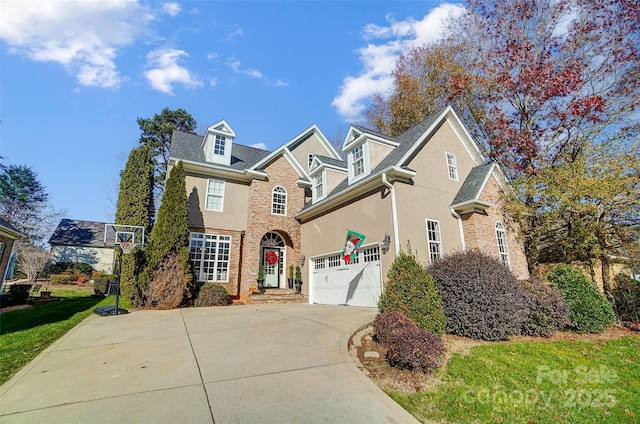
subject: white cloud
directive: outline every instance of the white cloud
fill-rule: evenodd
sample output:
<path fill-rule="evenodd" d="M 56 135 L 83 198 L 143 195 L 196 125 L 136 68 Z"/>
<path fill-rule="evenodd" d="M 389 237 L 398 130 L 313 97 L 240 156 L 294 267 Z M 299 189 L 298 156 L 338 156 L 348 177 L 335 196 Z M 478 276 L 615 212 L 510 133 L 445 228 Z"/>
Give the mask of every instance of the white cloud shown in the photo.
<path fill-rule="evenodd" d="M 214 52 L 211 52 L 207 54 L 207 58 L 208 60 L 212 60 L 217 59 L 218 55 L 218 54 Z"/>
<path fill-rule="evenodd" d="M 243 30 L 238 26 L 236 24 L 234 31 L 233 31 L 227 35 L 228 36 L 224 39 L 227 41 L 230 41 L 235 38 L 243 34 Z"/>
<path fill-rule="evenodd" d="M 267 150 L 267 147 L 265 143 L 263 142 L 259 142 L 261 143 L 256 143 L 249 146 L 250 147 L 256 148 L 258 149 Z"/>
<path fill-rule="evenodd" d="M 179 83 L 189 88 L 201 87 L 203 84 L 185 68 L 178 64 L 181 57 L 188 57 L 188 54 L 182 50 L 172 49 L 158 49 L 147 54 L 148 65 L 149 69 L 144 74 L 150 84 L 154 89 L 168 94 L 173 95 L 173 84 Z"/>
<path fill-rule="evenodd" d="M 358 76 L 349 76 L 344 79 L 337 96 L 333 99 L 332 104 L 343 118 L 348 121 L 354 120 L 361 115 L 367 106 L 367 102 L 375 92 L 388 94 L 393 87 L 393 80 L 390 73 L 395 69 L 396 61 L 401 54 L 409 52 L 412 48 L 438 40 L 443 34 L 443 20 L 450 15 L 458 15 L 464 11 L 463 6 L 445 3 L 433 9 L 419 21 L 412 18 L 402 21 L 395 21 L 391 15 L 387 16 L 388 26 L 379 26 L 371 23 L 363 28 L 363 39 L 370 42 L 367 46 L 357 50 L 362 66 L 362 70 Z M 375 40 L 387 40 L 376 45 Z"/>
<path fill-rule="evenodd" d="M 263 79 L 264 77 L 260 71 L 253 68 L 249 68 L 241 69 L 241 62 L 235 58 L 231 57 L 227 62 L 227 63 L 231 68 L 234 72 L 246 75 L 252 78 L 259 79 Z"/>
<path fill-rule="evenodd" d="M 174 2 L 166 2 L 168 3 L 163 3 L 162 8 L 163 13 L 167 14 L 173 17 L 177 16 L 181 11 L 181 8 L 179 4 Z"/>
<path fill-rule="evenodd" d="M 90 1 L 74 0 L 62 1 L 40 0 L 21 1 L 15 0 L 3 0 L 0 22 L 2 29 L 0 36 L 7 44 L 11 53 L 25 56 L 32 60 L 62 64 L 77 80 L 82 86 L 117 87 L 123 81 L 117 69 L 115 61 L 119 49 L 133 44 L 148 32 L 148 23 L 152 18 L 147 7 L 133 1 Z"/>

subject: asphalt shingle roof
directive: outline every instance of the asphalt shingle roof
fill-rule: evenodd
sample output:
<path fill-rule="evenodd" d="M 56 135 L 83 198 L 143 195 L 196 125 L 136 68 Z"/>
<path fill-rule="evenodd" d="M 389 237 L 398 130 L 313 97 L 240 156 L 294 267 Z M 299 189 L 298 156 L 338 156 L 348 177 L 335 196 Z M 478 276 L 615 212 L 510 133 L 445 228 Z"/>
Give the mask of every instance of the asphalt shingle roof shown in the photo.
<path fill-rule="evenodd" d="M 21 232 L 12 225 L 12 224 L 0 217 L 0 226 L 7 228 L 7 229 L 15 232 L 19 233 Z"/>
<path fill-rule="evenodd" d="M 179 160 L 185 160 L 197 163 L 207 163 L 202 146 L 203 136 L 179 131 L 173 131 L 170 153 L 170 157 Z M 231 160 L 231 164 L 228 168 L 239 170 L 249 169 L 272 152 L 264 150 L 242 145 L 234 141 L 232 145 Z"/>
<path fill-rule="evenodd" d="M 344 160 L 336 159 L 320 155 L 315 155 L 316 158 L 322 163 L 333 166 L 346 169 L 347 167 L 347 162 Z"/>
<path fill-rule="evenodd" d="M 490 162 L 485 164 L 474 167 L 470 172 L 453 200 L 452 205 L 455 205 L 470 201 L 477 200 L 481 193 L 482 186 L 487 176 L 492 170 L 493 163 Z"/>
<path fill-rule="evenodd" d="M 85 246 L 83 247 L 104 247 L 104 235 L 106 223 L 102 222 L 87 221 L 67 219 L 62 219 L 58 226 L 53 233 L 49 240 L 49 245 Z"/>

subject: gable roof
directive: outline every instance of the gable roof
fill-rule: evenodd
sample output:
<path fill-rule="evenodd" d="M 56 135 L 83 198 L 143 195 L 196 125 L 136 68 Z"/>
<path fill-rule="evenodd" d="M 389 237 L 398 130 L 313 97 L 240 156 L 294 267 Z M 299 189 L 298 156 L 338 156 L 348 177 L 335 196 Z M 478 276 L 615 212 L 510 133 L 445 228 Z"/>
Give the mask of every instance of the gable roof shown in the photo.
<path fill-rule="evenodd" d="M 350 185 L 347 177 L 331 191 L 325 198 L 318 202 L 306 204 L 301 213 L 317 208 L 321 209 L 323 204 L 336 202 L 335 198 L 344 196 L 348 193 L 374 180 L 380 179 L 382 174 L 389 172 L 395 173 L 398 179 L 410 178 L 413 171 L 407 168 L 408 164 L 444 123 L 448 121 L 477 165 L 483 164 L 485 160 L 480 149 L 474 141 L 451 106 L 447 106 L 436 112 L 398 136 L 394 138 L 389 137 L 363 127 L 351 125 L 351 127 L 368 134 L 372 134 L 378 137 L 383 137 L 397 145 L 375 168 L 371 170 L 369 176 Z"/>
<path fill-rule="evenodd" d="M 314 155 L 314 160 L 310 174 L 313 173 L 312 171 L 323 164 L 333 168 L 337 168 L 341 170 L 347 171 L 347 161 L 340 159 L 336 159 L 320 155 Z M 313 166 L 316 162 L 317 166 Z"/>
<path fill-rule="evenodd" d="M 51 246 L 58 245 L 92 247 L 105 247 L 104 242 L 105 225 L 108 223 L 67 219 L 62 219 L 53 233 L 48 242 Z"/>
<path fill-rule="evenodd" d="M 452 207 L 461 204 L 479 199 L 490 175 L 496 163 L 490 162 L 488 163 L 474 167 L 470 172 L 455 197 L 452 203 Z"/>

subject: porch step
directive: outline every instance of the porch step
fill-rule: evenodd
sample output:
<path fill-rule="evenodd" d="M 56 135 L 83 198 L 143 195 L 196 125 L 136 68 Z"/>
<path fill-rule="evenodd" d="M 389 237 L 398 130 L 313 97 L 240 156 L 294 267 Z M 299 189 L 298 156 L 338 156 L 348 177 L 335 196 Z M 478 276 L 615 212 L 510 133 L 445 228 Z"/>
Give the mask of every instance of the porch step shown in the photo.
<path fill-rule="evenodd" d="M 272 304 L 295 303 L 307 303 L 308 301 L 307 297 L 302 294 L 296 294 L 294 289 L 265 289 L 262 293 L 256 292 L 252 293 L 249 297 L 249 304 Z"/>

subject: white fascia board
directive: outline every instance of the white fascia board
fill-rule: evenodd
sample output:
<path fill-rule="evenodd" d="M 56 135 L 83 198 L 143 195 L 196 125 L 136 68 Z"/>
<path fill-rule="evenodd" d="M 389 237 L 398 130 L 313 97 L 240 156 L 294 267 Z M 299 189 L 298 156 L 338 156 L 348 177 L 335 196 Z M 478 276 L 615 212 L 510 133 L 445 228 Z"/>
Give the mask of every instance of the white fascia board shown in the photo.
<path fill-rule="evenodd" d="M 396 180 L 408 180 L 416 175 L 416 172 L 395 166 L 391 166 L 382 171 L 364 178 L 352 184 L 345 190 L 334 196 L 324 198 L 305 210 L 297 214 L 295 217 L 300 219 L 320 213 L 325 210 L 344 204 L 350 200 L 376 187 L 384 185 L 382 181 L 382 174 L 386 174 L 392 177 L 392 181 Z"/>
<path fill-rule="evenodd" d="M 300 179 L 295 181 L 296 185 L 299 187 L 309 188 L 313 186 L 312 182 L 305 180 Z"/>
<path fill-rule="evenodd" d="M 16 240 L 21 238 L 25 235 L 17 231 L 15 231 L 9 228 L 0 225 L 0 235 Z"/>
<path fill-rule="evenodd" d="M 170 165 L 175 166 L 179 160 L 182 162 L 185 170 L 195 171 L 209 176 L 216 176 L 232 180 L 248 182 L 253 179 L 253 175 L 249 173 L 249 170 L 237 170 L 228 168 L 213 164 L 205 164 L 181 159 L 177 160 L 170 157 Z"/>
<path fill-rule="evenodd" d="M 305 131 L 303 134 L 305 134 L 310 131 L 314 131 L 317 134 L 323 145 L 327 150 L 330 155 L 333 159 L 340 160 L 341 156 L 340 155 L 335 148 L 331 143 L 325 136 L 318 126 L 315 124 Z"/>
<path fill-rule="evenodd" d="M 455 111 L 451 106 L 447 106 L 445 112 L 452 120 L 451 125 L 454 130 L 462 142 L 465 148 L 476 164 L 476 165 L 480 165 L 486 162 L 486 159 L 476 142 L 475 142 Z"/>

